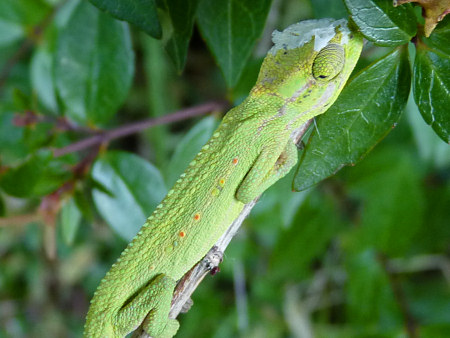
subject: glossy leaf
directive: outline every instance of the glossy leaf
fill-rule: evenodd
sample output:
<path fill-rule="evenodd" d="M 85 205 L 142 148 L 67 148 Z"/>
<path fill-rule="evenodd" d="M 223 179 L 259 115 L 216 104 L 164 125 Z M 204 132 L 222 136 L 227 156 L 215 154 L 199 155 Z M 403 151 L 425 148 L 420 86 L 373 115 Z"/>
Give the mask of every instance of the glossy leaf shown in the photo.
<path fill-rule="evenodd" d="M 115 151 L 106 153 L 95 162 L 92 171 L 92 178 L 108 190 L 109 194 L 99 189 L 93 189 L 93 196 L 96 208 L 114 231 L 127 241 L 131 240 L 136 234 L 147 218 L 166 194 L 166 189 L 160 173 L 155 167 L 140 157 L 124 152 L 117 152 Z"/>
<path fill-rule="evenodd" d="M 260 36 L 264 27 L 265 21 L 271 4 L 271 0 L 252 1 L 254 0 L 218 0 L 216 1 L 202 1 L 199 6 L 198 13 L 198 22 L 200 30 L 215 58 L 217 63 L 221 69 L 228 86 L 233 87 L 237 82 L 244 68 L 256 41 Z"/>
<path fill-rule="evenodd" d="M 88 123 L 103 123 L 109 120 L 126 98 L 132 80 L 134 59 L 128 26 L 101 12 L 88 2 L 83 1 L 79 3 L 59 36 L 55 62 L 55 76 L 58 93 L 66 109 L 66 114 L 71 118 L 79 122 Z"/>
<path fill-rule="evenodd" d="M 407 43 L 416 33 L 416 18 L 411 6 L 408 4 L 394 8 L 392 0 L 344 0 L 351 18 L 356 24 L 364 36 L 378 45 L 385 46 L 396 46 Z"/>
<path fill-rule="evenodd" d="M 441 50 L 431 49 L 426 45 L 419 41 L 414 64 L 414 79 L 413 83 L 414 97 L 417 105 L 426 123 L 430 125 L 440 138 L 450 144 L 450 113 L 449 109 L 450 105 L 450 55 L 444 53 L 448 47 L 442 44 Z M 450 44 L 450 37 L 447 33 L 447 38 L 441 35 L 439 41 Z"/>
<path fill-rule="evenodd" d="M 427 45 L 440 52 L 447 55 L 450 55 L 450 16 L 446 16 L 444 20 L 439 24 L 433 32 L 428 38 L 422 37 L 421 38 Z"/>
<path fill-rule="evenodd" d="M 158 39 L 161 38 L 162 32 L 157 13 L 157 10 L 155 0 L 90 0 L 94 5 L 118 19 L 126 21 L 136 26 L 144 31 L 151 36 Z"/>
<path fill-rule="evenodd" d="M 202 120 L 191 129 L 180 141 L 177 146 L 168 166 L 167 174 L 165 176 L 168 186 L 172 186 L 178 178 L 181 173 L 186 169 L 188 165 L 200 150 L 204 144 L 208 141 L 217 125 L 216 120 L 212 117 L 207 117 Z"/>
<path fill-rule="evenodd" d="M 295 190 L 304 190 L 325 178 L 335 173 L 345 165 L 353 165 L 375 146 L 378 142 L 392 130 L 399 118 L 407 102 L 410 85 L 410 70 L 406 48 L 395 50 L 383 58 L 371 65 L 351 80 L 346 86 L 333 106 L 323 115 L 318 118 L 318 122 L 301 157 L 294 185 Z"/>
<path fill-rule="evenodd" d="M 61 228 L 62 236 L 66 244 L 71 245 L 73 242 L 81 220 L 81 213 L 76 204 L 73 198 L 69 199 L 64 205 L 61 210 L 60 217 L 60 224 Z"/>
<path fill-rule="evenodd" d="M 160 0 L 161 6 L 165 10 L 171 25 L 171 35 L 166 43 L 165 47 L 174 64 L 178 72 L 182 71 L 186 62 L 186 58 L 188 46 L 191 36 L 196 12 L 199 0 Z"/>

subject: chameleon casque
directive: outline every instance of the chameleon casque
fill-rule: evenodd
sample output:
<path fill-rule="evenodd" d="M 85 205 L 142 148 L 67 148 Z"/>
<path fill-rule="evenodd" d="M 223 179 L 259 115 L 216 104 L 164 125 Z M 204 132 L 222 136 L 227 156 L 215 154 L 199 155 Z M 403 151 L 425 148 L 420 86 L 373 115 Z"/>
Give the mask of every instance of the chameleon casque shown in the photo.
<path fill-rule="evenodd" d="M 242 210 L 245 204 L 250 202 L 287 173 L 297 163 L 297 149 L 291 137 L 292 132 L 308 120 L 326 111 L 337 98 L 358 60 L 362 47 L 362 37 L 348 30 L 346 20 L 321 19 L 301 22 L 273 34 L 274 45 L 264 60 L 256 83 L 249 95 L 240 105 L 230 110 L 210 139 L 191 163 L 102 280 L 91 302 L 84 331 L 85 337 L 123 337 L 144 322 L 144 328 L 151 337 L 172 337 L 178 331 L 178 321 L 167 318 L 176 282 L 198 262 L 202 259 Z"/>

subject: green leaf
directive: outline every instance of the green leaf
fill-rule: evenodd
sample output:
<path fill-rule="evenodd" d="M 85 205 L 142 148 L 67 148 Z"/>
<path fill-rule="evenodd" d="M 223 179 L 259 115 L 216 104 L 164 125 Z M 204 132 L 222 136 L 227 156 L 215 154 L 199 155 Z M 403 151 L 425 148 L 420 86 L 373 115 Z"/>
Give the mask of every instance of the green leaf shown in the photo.
<path fill-rule="evenodd" d="M 334 104 L 324 115 L 320 117 L 301 158 L 294 184 L 295 190 L 304 190 L 338 171 L 345 165 L 353 165 L 367 153 L 385 136 L 392 130 L 399 118 L 407 102 L 410 85 L 410 69 L 406 47 L 394 51 L 371 65 L 351 80 L 346 86 Z"/>
<path fill-rule="evenodd" d="M 24 28 L 27 26 L 33 26 L 38 24 L 44 19 L 45 15 L 49 13 L 50 7 L 46 3 L 40 0 L 28 1 L 30 0 L 2 0 L 0 3 L 0 19 L 7 22 L 12 23 L 16 23 L 20 25 Z M 0 32 L 4 33 L 3 31 Z"/>
<path fill-rule="evenodd" d="M 66 0 L 68 1 L 64 2 L 55 14 L 53 22 L 56 28 L 61 29 L 65 27 L 68 23 L 73 14 L 77 9 L 80 4 L 80 0 Z"/>
<path fill-rule="evenodd" d="M 30 71 L 32 87 L 35 90 L 40 101 L 47 109 L 54 113 L 58 113 L 58 107 L 53 76 L 53 69 L 54 53 L 46 48 L 40 46 L 36 50 L 32 58 Z"/>
<path fill-rule="evenodd" d="M 236 84 L 249 57 L 256 41 L 260 36 L 264 27 L 265 21 L 271 4 L 271 0 L 263 0 L 259 1 L 247 0 L 219 0 L 215 1 L 202 1 L 199 6 L 197 18 L 200 30 L 216 60 L 224 76 L 228 86 L 232 87 Z"/>
<path fill-rule="evenodd" d="M 13 22 L 8 22 L 0 18 L 0 47 L 3 47 L 12 44 L 17 41 L 23 38 L 25 35 L 24 29 L 18 24 Z"/>
<path fill-rule="evenodd" d="M 69 245 L 73 244 L 74 239 L 77 231 L 79 227 L 81 219 L 81 213 L 76 204 L 73 198 L 69 199 L 64 205 L 61 210 L 60 217 L 60 224 L 61 228 L 62 236 L 65 242 Z"/>
<path fill-rule="evenodd" d="M 361 32 L 367 39 L 372 41 L 376 44 L 382 46 L 397 46 L 409 42 L 416 33 L 417 27 L 416 18 L 411 6 L 407 4 L 394 8 L 392 0 L 344 0 L 351 18 L 359 28 Z"/>
<path fill-rule="evenodd" d="M 405 288 L 405 299 L 407 299 L 410 310 L 417 322 L 429 325 L 430 329 L 433 325 L 435 330 L 430 330 L 426 335 L 422 330 L 423 326 L 420 327 L 420 338 L 424 337 L 431 338 L 447 338 L 450 327 L 450 292 L 447 280 L 445 276 L 445 272 L 441 270 L 443 274 L 439 273 L 432 277 L 422 278 L 414 283 L 412 283 L 412 278 L 404 279 L 409 282 Z M 443 327 L 447 328 L 447 334 L 444 335 Z M 444 250 L 440 252 L 445 252 L 445 248 Z"/>
<path fill-rule="evenodd" d="M 100 12 L 88 2 L 82 1 L 77 6 L 66 25 L 59 35 L 55 62 L 55 75 L 57 91 L 66 108 L 66 113 L 70 118 L 83 123 L 102 123 L 108 121 L 116 112 L 125 99 L 132 80 L 134 59 L 128 26 L 113 19 L 106 14 Z"/>
<path fill-rule="evenodd" d="M 93 189 L 93 196 L 96 207 L 102 216 L 116 233 L 129 242 L 134 237 L 147 218 L 167 192 L 160 172 L 151 164 L 139 157 L 130 153 L 113 151 L 106 153 L 95 162 L 92 171 L 92 178 L 100 184 L 106 187 L 112 194 L 112 196 L 98 189 Z"/>
<path fill-rule="evenodd" d="M 68 177 L 68 173 L 64 171 L 60 163 L 56 161 L 52 161 L 52 153 L 49 151 L 41 151 L 30 156 L 22 163 L 18 166 L 10 169 L 0 177 L 0 187 L 8 194 L 17 197 L 35 197 L 45 195 L 53 191 L 61 185 Z"/>
<path fill-rule="evenodd" d="M 141 33 L 140 38 L 143 51 L 143 63 L 145 72 L 146 94 L 146 100 L 148 112 L 151 117 L 164 116 L 167 112 L 177 110 L 179 98 L 176 98 L 173 94 L 173 83 L 180 79 L 172 72 L 173 68 L 161 41 L 149 37 Z M 167 164 L 169 157 L 169 149 L 171 145 L 166 141 L 170 138 L 168 125 L 159 125 L 152 128 L 144 134 L 149 141 L 153 154 L 154 162 L 157 167 L 162 167 Z"/>
<path fill-rule="evenodd" d="M 350 321 L 363 326 L 365 329 L 360 336 L 369 336 L 370 328 L 369 323 L 374 324 L 380 331 L 380 324 L 387 321 L 392 325 L 397 321 L 399 325 L 402 319 L 396 308 L 395 299 L 390 287 L 388 279 L 374 251 L 370 249 L 355 255 L 350 255 L 347 259 L 346 265 L 347 275 L 347 296 L 346 303 L 348 311 L 348 317 Z"/>
<path fill-rule="evenodd" d="M 93 206 L 94 204 L 91 192 L 85 185 L 83 186 L 77 186 L 74 192 L 73 199 L 75 203 L 83 218 L 91 222 L 94 220 L 94 210 Z"/>
<path fill-rule="evenodd" d="M 155 0 L 90 0 L 93 4 L 102 10 L 105 11 L 117 19 L 126 21 L 136 26 L 144 31 L 151 36 L 158 39 L 161 38 L 162 32 L 158 18 Z"/>
<path fill-rule="evenodd" d="M 449 322 L 444 324 L 438 325 L 421 325 L 420 328 L 421 337 L 424 338 L 447 338 L 448 336 L 448 332 L 450 332 L 450 326 Z"/>
<path fill-rule="evenodd" d="M 439 170 L 444 170 L 450 166 L 450 147 L 440 139 L 434 131 L 425 124 L 412 95 L 409 96 L 406 111 L 408 120 L 414 139 L 416 148 L 421 160 L 423 161 L 432 168 Z"/>
<path fill-rule="evenodd" d="M 14 88 L 12 92 L 12 101 L 15 108 L 19 111 L 23 111 L 30 110 L 32 106 L 31 98 L 29 94 L 17 88 Z"/>
<path fill-rule="evenodd" d="M 27 148 L 23 142 L 24 130 L 23 128 L 14 125 L 14 114 L 11 112 L 6 112 L 0 111 L 0 161 L 3 165 L 7 165 L 15 162 L 19 159 L 23 159 L 28 152 Z"/>
<path fill-rule="evenodd" d="M 405 255 L 414 243 L 415 235 L 423 224 L 424 208 L 425 204 L 423 191 L 417 169 L 420 164 L 416 159 L 409 155 L 407 148 L 397 147 L 387 147 L 373 153 L 356 167 L 351 170 L 350 183 L 347 188 L 351 196 L 360 201 L 360 207 L 359 226 L 354 233 L 354 247 L 373 247 L 389 256 Z"/>
<path fill-rule="evenodd" d="M 427 221 L 425 226 L 421 226 L 415 237 L 416 238 L 414 247 L 417 251 L 428 252 L 444 252 L 448 247 L 450 235 L 450 228 L 448 225 L 448 221 L 450 218 L 450 208 L 448 207 L 450 204 L 450 183 L 447 178 L 446 182 L 438 181 L 430 186 L 428 182 L 426 183 L 430 187 L 425 192 L 424 198 L 425 202 L 425 212 L 424 219 Z"/>
<path fill-rule="evenodd" d="M 342 0 L 315 0 L 310 2 L 311 4 L 315 19 L 324 18 L 332 18 L 339 19 L 347 17 L 347 13 L 346 9 Z"/>
<path fill-rule="evenodd" d="M 176 148 L 168 166 L 167 173 L 165 176 L 168 186 L 172 186 L 181 174 L 207 141 L 208 141 L 217 125 L 216 121 L 214 117 L 206 117 L 197 124 L 181 139 Z"/>
<path fill-rule="evenodd" d="M 311 193 L 298 210 L 289 228 L 283 231 L 280 236 L 274 249 L 272 258 L 270 263 L 272 267 L 273 273 L 299 277 L 304 270 L 310 265 L 311 261 L 323 252 L 328 244 L 339 228 L 339 219 L 335 207 L 330 199 L 316 193 Z"/>
<path fill-rule="evenodd" d="M 244 101 L 255 84 L 263 61 L 263 57 L 255 59 L 250 59 L 249 61 L 243 70 L 242 75 L 237 83 L 234 87 L 231 93 L 232 102 L 237 105 Z"/>
<path fill-rule="evenodd" d="M 429 38 L 421 36 L 421 40 L 425 41 L 427 45 L 440 52 L 447 55 L 450 55 L 450 16 L 446 16 L 444 20 L 438 25 Z"/>
<path fill-rule="evenodd" d="M 417 50 L 414 65 L 414 76 L 413 87 L 414 97 L 418 107 L 426 123 L 430 125 L 439 137 L 450 144 L 450 113 L 449 109 L 450 105 L 450 56 L 429 48 L 425 45 L 419 42 L 417 45 Z"/>
<path fill-rule="evenodd" d="M 0 217 L 4 217 L 5 215 L 6 210 L 4 200 L 2 196 L 0 194 Z"/>
<path fill-rule="evenodd" d="M 260 199 L 256 205 L 252 210 L 251 216 L 258 216 L 258 223 L 265 222 L 269 225 L 266 227 L 274 230 L 274 224 L 278 223 L 285 227 L 288 227 L 297 213 L 298 209 L 310 193 L 309 191 L 297 192 L 292 191 L 292 183 L 295 172 L 291 170 L 287 175 L 278 181 L 264 192 L 264 198 Z M 268 234 L 268 230 L 263 230 L 264 235 Z M 275 238 L 273 238 L 269 241 L 272 243 Z M 258 224 L 258 232 L 261 227 Z"/>
<path fill-rule="evenodd" d="M 185 65 L 188 46 L 192 33 L 194 20 L 199 0 L 159 0 L 160 4 L 159 5 L 165 10 L 169 20 L 171 34 L 166 43 L 165 47 L 175 66 L 177 71 L 181 72 Z"/>

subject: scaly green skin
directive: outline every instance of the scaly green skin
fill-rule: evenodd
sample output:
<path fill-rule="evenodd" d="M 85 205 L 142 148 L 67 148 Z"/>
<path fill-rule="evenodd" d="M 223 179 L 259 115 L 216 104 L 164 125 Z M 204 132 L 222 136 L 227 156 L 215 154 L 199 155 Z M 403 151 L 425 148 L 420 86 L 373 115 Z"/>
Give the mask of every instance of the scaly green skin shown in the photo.
<path fill-rule="evenodd" d="M 280 49 L 273 55 L 269 53 L 263 63 L 257 83 L 246 100 L 240 105 L 229 111 L 212 137 L 198 154 L 117 261 L 102 281 L 95 294 L 88 313 L 85 329 L 85 337 L 121 337 L 132 331 L 144 321 L 145 330 L 153 337 L 172 337 L 178 329 L 178 322 L 167 318 L 176 281 L 201 260 L 241 211 L 245 205 L 286 174 L 297 161 L 297 150 L 289 135 L 310 118 L 322 113 L 335 101 L 359 57 L 363 42 L 359 36 L 351 36 L 346 44 L 341 43 L 342 34 L 337 27 L 335 36 L 320 53 L 313 49 L 314 40 L 300 47 L 286 50 Z M 335 53 L 338 48 L 344 53 Z"/>

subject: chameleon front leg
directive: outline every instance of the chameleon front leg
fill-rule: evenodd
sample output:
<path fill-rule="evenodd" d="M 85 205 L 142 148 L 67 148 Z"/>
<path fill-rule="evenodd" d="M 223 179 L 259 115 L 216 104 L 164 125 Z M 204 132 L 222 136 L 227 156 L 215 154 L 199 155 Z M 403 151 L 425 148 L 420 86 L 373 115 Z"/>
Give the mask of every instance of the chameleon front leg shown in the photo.
<path fill-rule="evenodd" d="M 293 166 L 297 163 L 298 157 L 297 148 L 290 137 L 287 143 L 280 153 L 278 145 L 264 148 L 240 185 L 236 193 L 236 198 L 243 203 L 248 203 L 261 194 L 269 187 L 288 173 Z"/>
<path fill-rule="evenodd" d="M 174 336 L 179 328 L 179 324 L 177 320 L 168 318 L 176 282 L 174 279 L 164 274 L 159 274 L 142 290 L 133 297 L 119 312 L 116 318 L 115 327 L 121 338 L 135 329 L 143 322 L 143 328 L 152 338 L 169 338 Z"/>

